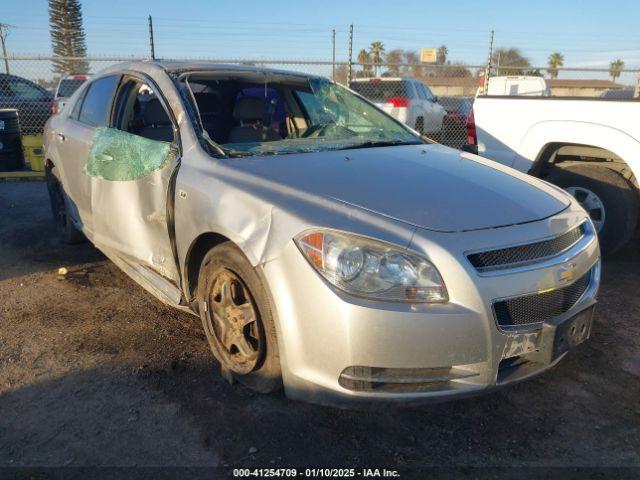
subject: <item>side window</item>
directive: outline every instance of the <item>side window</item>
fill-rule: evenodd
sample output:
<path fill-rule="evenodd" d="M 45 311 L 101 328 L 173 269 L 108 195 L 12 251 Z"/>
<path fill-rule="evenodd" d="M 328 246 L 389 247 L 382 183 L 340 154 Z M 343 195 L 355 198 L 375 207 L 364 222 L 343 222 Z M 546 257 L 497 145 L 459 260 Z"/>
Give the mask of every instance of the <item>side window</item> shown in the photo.
<path fill-rule="evenodd" d="M 116 115 L 115 128 L 148 139 L 172 143 L 174 139 L 173 125 L 170 117 L 151 86 L 138 79 L 126 80 L 118 91 L 114 110 Z"/>
<path fill-rule="evenodd" d="M 412 82 L 404 82 L 404 89 L 407 97 L 410 98 L 417 98 L 418 96 Z"/>
<path fill-rule="evenodd" d="M 127 78 L 117 91 L 114 107 L 114 118 L 113 127 L 98 127 L 95 131 L 85 170 L 87 175 L 111 181 L 127 181 L 140 180 L 169 165 L 174 157 L 170 150 L 174 135 L 171 119 L 153 89 L 141 79 Z M 91 93 L 89 89 L 81 111 L 83 111 Z"/>
<path fill-rule="evenodd" d="M 25 81 L 15 79 L 10 81 L 9 85 L 11 92 L 11 96 L 15 98 L 20 100 L 33 101 L 43 101 L 47 100 L 46 95 L 39 89 L 35 86 Z"/>
<path fill-rule="evenodd" d="M 79 118 L 80 109 L 84 100 L 85 95 L 86 93 L 86 89 L 84 89 L 80 94 L 77 99 L 71 111 L 69 116 L 73 119 L 78 120 Z"/>
<path fill-rule="evenodd" d="M 80 122 L 96 127 L 109 125 L 110 113 L 113 95 L 120 78 L 119 76 L 109 76 L 98 79 L 90 84 L 87 91 L 84 96 L 78 118 Z"/>
<path fill-rule="evenodd" d="M 426 96 L 428 100 L 433 102 L 434 100 L 434 96 L 430 89 L 425 85 L 423 85 L 423 87 L 425 90 Z"/>

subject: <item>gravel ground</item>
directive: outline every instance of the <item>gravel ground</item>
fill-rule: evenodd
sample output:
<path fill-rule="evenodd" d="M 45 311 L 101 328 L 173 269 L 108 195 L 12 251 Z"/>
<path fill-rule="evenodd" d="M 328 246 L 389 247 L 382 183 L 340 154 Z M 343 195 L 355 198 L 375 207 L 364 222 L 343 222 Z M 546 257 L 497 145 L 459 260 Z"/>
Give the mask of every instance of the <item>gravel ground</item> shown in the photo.
<path fill-rule="evenodd" d="M 412 409 L 373 411 L 344 411 L 289 401 L 281 394 L 263 396 L 220 380 L 197 318 L 162 305 L 122 273 L 89 244 L 70 246 L 59 243 L 54 232 L 43 182 L 0 182 L 0 447 L 0 466 L 130 466 L 134 465 L 249 466 L 394 467 L 405 473 L 422 466 L 468 465 L 473 466 L 640 466 L 640 251 L 635 246 L 605 263 L 603 285 L 592 339 L 572 353 L 553 370 L 536 379 L 482 397 Z M 64 266 L 70 269 L 66 279 L 58 279 L 57 269 Z"/>

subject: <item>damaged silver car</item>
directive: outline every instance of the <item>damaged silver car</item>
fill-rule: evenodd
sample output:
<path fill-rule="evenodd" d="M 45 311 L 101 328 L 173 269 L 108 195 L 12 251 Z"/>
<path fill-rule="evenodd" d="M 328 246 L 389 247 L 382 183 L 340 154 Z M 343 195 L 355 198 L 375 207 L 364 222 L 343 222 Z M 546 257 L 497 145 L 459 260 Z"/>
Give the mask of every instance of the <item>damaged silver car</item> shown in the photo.
<path fill-rule="evenodd" d="M 591 219 L 569 195 L 551 185 L 479 157 L 431 143 L 355 93 L 322 77 L 253 67 L 202 63 L 136 62 L 113 66 L 92 78 L 73 95 L 60 114 L 50 119 L 46 128 L 46 172 L 53 213 L 67 242 L 87 238 L 143 287 L 165 303 L 198 315 L 223 375 L 265 393 L 283 387 L 289 397 L 323 403 L 338 404 L 385 401 L 415 402 L 445 399 L 479 393 L 536 375 L 550 368 L 590 335 L 600 273 L 599 248 Z"/>

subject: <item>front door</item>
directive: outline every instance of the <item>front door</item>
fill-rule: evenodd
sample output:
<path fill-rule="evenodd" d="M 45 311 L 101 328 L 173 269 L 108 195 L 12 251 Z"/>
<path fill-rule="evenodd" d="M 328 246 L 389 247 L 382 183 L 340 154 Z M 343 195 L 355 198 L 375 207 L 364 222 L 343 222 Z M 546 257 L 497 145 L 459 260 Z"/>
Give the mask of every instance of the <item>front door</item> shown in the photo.
<path fill-rule="evenodd" d="M 141 77 L 127 75 L 123 79 L 115 95 L 110 126 L 96 129 L 93 138 L 86 166 L 86 172 L 91 178 L 91 203 L 94 233 L 93 242 L 100 247 L 116 253 L 127 261 L 152 270 L 179 286 L 179 273 L 174 257 L 169 231 L 167 210 L 168 194 L 172 176 L 179 163 L 179 153 L 175 126 L 167 106 L 150 81 Z"/>

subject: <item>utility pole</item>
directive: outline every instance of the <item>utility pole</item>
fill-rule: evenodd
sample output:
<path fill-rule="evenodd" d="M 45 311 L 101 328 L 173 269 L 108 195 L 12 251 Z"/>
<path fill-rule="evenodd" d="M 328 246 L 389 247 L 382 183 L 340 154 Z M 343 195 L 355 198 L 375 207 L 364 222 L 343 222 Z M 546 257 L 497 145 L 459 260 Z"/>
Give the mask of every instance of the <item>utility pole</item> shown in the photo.
<path fill-rule="evenodd" d="M 154 39 L 153 29 L 152 18 L 149 14 L 148 18 L 149 38 L 150 46 L 151 60 L 155 60 Z"/>
<path fill-rule="evenodd" d="M 349 27 L 349 36 L 348 59 L 348 70 L 347 81 L 347 85 L 348 87 L 351 82 L 352 78 L 352 57 L 353 35 L 353 24 L 351 23 Z"/>
<path fill-rule="evenodd" d="M 332 48 L 333 52 L 332 57 L 332 80 L 335 81 L 335 72 L 336 52 L 336 32 L 334 28 L 332 31 Z"/>
<path fill-rule="evenodd" d="M 4 58 L 5 69 L 7 74 L 10 73 L 9 69 L 9 65 L 7 55 L 5 40 L 8 30 L 8 28 L 13 27 L 13 25 L 3 24 L 5 23 L 0 23 L 0 41 L 2 49 L 2 54 Z"/>
<path fill-rule="evenodd" d="M 487 65 L 485 71 L 483 90 L 483 95 L 486 95 L 491 71 L 492 57 L 493 46 L 494 34 L 493 28 L 490 32 L 489 43 L 489 49 Z"/>

